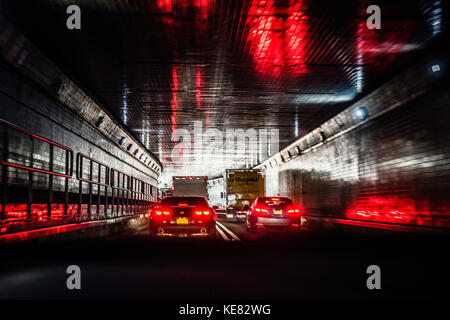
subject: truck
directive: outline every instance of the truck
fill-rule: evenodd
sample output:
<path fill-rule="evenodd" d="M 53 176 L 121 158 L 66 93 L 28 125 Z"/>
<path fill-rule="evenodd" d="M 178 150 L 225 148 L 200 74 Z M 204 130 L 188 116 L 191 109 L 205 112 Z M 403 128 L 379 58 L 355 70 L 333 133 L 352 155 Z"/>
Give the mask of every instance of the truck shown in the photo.
<path fill-rule="evenodd" d="M 265 183 L 263 171 L 259 169 L 227 169 L 224 174 L 225 186 L 224 191 L 224 195 L 226 207 L 226 215 L 228 220 L 235 222 L 244 221 L 247 213 L 255 199 L 258 197 L 263 197 L 265 194 Z"/>
<path fill-rule="evenodd" d="M 199 196 L 208 199 L 207 180 L 207 176 L 173 176 L 173 185 L 172 196 L 182 197 L 183 196 Z"/>

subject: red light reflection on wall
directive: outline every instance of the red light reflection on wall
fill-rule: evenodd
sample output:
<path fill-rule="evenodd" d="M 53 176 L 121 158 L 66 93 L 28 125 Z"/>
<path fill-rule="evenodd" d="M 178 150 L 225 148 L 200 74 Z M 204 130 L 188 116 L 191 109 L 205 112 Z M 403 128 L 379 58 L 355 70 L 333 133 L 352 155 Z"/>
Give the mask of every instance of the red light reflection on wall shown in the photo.
<path fill-rule="evenodd" d="M 350 207 L 345 214 L 346 218 L 360 220 L 401 224 L 422 225 L 428 226 L 449 227 L 450 223 L 449 219 L 450 215 L 448 207 L 443 210 L 430 210 L 429 202 L 421 203 L 417 200 L 405 199 L 394 196 L 386 197 L 375 196 L 357 200 L 356 204 Z M 417 208 L 420 203 L 420 210 Z"/>
<path fill-rule="evenodd" d="M 31 204 L 31 220 L 37 222 L 41 221 L 56 220 L 62 219 L 66 217 L 64 214 L 64 204 L 52 204 L 51 218 L 47 216 L 47 204 Z M 5 207 L 5 218 L 4 222 L 9 223 L 7 224 L 21 223 L 27 220 L 27 204 L 7 204 Z M 72 204 L 68 204 L 68 212 L 67 216 L 73 216 L 78 214 L 78 205 Z M 1 204 L 0 209 L 1 211 Z"/>
<path fill-rule="evenodd" d="M 249 48 L 249 52 L 252 57 L 255 69 L 258 73 L 275 77 L 279 77 L 283 72 L 289 75 L 295 75 L 307 72 L 305 62 L 306 58 L 305 49 L 308 17 L 301 10 L 302 1 L 291 1 L 291 5 L 287 7 L 274 7 L 275 1 L 271 0 L 253 0 L 251 4 L 246 22 L 246 26 L 249 30 L 247 41 Z"/>

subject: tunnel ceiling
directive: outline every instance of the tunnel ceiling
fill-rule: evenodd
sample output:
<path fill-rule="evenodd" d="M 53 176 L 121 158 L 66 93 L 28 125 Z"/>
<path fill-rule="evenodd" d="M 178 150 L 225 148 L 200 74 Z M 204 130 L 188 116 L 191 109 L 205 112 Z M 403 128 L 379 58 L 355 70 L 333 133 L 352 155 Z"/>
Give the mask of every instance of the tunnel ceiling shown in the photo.
<path fill-rule="evenodd" d="M 130 129 L 168 168 L 173 144 L 170 134 L 178 128 L 192 129 L 194 121 L 201 121 L 203 128 L 216 128 L 222 130 L 229 128 L 268 128 L 279 129 L 280 148 L 308 132 L 387 79 L 418 57 L 439 27 L 436 21 L 436 1 L 377 1 L 382 13 L 382 30 L 369 30 L 366 26 L 366 9 L 373 1 L 287 1 L 252 0 L 242 1 L 220 0 L 136 0 L 132 1 L 118 0 L 47 0 L 33 1 L 2 1 L 4 12 L 17 27 L 82 87 Z M 82 12 L 82 30 L 70 31 L 66 28 L 66 7 L 72 4 L 80 5 Z"/>

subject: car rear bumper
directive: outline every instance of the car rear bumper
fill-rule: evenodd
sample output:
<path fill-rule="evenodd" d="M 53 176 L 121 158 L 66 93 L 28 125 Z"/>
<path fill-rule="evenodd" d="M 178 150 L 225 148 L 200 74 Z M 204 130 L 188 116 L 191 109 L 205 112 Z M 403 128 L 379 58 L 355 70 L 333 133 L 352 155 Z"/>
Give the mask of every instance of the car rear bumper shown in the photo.
<path fill-rule="evenodd" d="M 300 226 L 300 218 L 289 218 L 261 217 L 257 217 L 256 221 L 255 222 L 255 226 L 256 228 L 261 227 L 261 228 L 268 227 L 274 228 L 278 227 L 283 228 L 289 227 L 290 228 L 299 228 Z"/>
<path fill-rule="evenodd" d="M 229 219 L 234 219 L 239 221 L 243 221 L 245 220 L 247 215 L 247 211 L 239 210 L 228 210 L 226 213 L 226 217 Z"/>
<path fill-rule="evenodd" d="M 215 225 L 210 224 L 206 225 L 196 224 L 183 225 L 169 224 L 156 224 L 152 225 L 153 231 L 156 236 L 165 237 L 204 237 L 210 235 L 211 231 L 215 231 Z"/>

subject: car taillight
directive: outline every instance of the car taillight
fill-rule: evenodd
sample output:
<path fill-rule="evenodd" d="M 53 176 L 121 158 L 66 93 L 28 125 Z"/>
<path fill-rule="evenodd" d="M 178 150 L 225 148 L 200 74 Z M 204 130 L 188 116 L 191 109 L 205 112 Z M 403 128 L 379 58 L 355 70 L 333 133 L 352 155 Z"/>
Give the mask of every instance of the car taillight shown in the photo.
<path fill-rule="evenodd" d="M 287 214 L 290 215 L 299 215 L 301 214 L 301 210 L 300 207 L 296 206 L 291 206 L 287 208 Z"/>
<path fill-rule="evenodd" d="M 167 216 L 171 215 L 171 211 L 170 209 L 162 208 L 158 208 L 154 211 L 157 216 Z"/>
<path fill-rule="evenodd" d="M 211 212 L 208 210 L 196 210 L 195 213 L 198 216 L 203 216 L 201 215 L 209 216 Z"/>
<path fill-rule="evenodd" d="M 264 215 L 269 213 L 269 209 L 265 207 L 260 206 L 256 206 L 254 209 L 255 213 L 258 215 Z"/>

